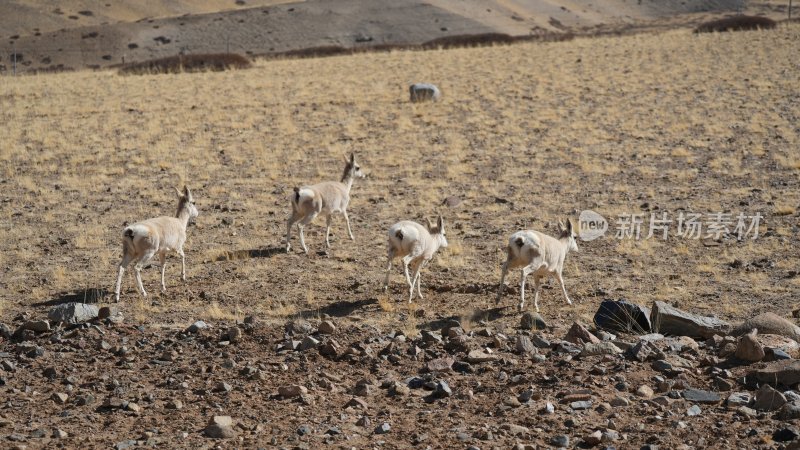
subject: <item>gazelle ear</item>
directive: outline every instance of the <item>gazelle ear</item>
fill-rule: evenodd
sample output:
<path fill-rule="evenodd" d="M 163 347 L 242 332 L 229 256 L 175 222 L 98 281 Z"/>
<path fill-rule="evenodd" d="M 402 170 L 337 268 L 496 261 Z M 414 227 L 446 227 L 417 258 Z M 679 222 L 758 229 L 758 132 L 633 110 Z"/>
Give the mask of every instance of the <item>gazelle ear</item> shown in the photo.
<path fill-rule="evenodd" d="M 437 219 L 437 226 L 441 233 L 444 233 L 444 220 L 442 216 L 440 214 Z"/>
<path fill-rule="evenodd" d="M 425 218 L 426 224 L 426 228 L 429 230 L 431 230 L 433 227 L 429 219 L 427 217 Z"/>
<path fill-rule="evenodd" d="M 571 220 L 568 218 L 567 217 L 566 224 L 566 231 L 571 234 L 572 234 L 573 228 Z"/>
<path fill-rule="evenodd" d="M 177 188 L 175 188 L 175 191 L 179 197 L 183 197 L 185 195 Z"/>
<path fill-rule="evenodd" d="M 187 198 L 190 202 L 193 201 L 193 197 L 191 192 L 188 186 L 184 186 L 184 192 Z"/>
<path fill-rule="evenodd" d="M 351 153 L 349 162 L 352 164 L 356 163 L 355 162 L 355 154 L 353 153 Z"/>
<path fill-rule="evenodd" d="M 559 219 L 557 223 L 557 227 L 559 232 L 564 230 L 565 228 L 565 227 L 561 219 Z"/>

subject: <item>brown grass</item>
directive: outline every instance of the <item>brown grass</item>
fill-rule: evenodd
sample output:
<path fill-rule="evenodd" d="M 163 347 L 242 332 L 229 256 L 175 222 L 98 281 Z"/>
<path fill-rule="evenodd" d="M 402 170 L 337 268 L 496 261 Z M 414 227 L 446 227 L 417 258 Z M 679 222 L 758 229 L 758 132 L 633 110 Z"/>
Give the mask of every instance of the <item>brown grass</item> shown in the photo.
<path fill-rule="evenodd" d="M 544 318 L 575 318 L 590 314 L 603 290 L 644 304 L 660 298 L 712 311 L 723 298 L 743 305 L 726 309 L 729 319 L 766 309 L 788 310 L 800 291 L 799 282 L 786 279 L 786 268 L 732 269 L 728 262 L 796 259 L 798 187 L 797 127 L 800 105 L 788 92 L 796 91 L 794 55 L 800 54 L 800 28 L 791 24 L 769 31 L 693 35 L 688 29 L 669 33 L 428 51 L 368 53 L 329 58 L 256 61 L 250 70 L 122 77 L 110 72 L 75 72 L 16 78 L 0 85 L 0 121 L 0 173 L 3 189 L 0 198 L 0 299 L 5 300 L 3 320 L 65 290 L 112 288 L 120 255 L 120 235 L 125 223 L 175 212 L 174 188 L 185 182 L 193 188 L 201 214 L 187 232 L 187 283 L 180 282 L 180 261 L 172 255 L 167 262 L 167 294 L 160 295 L 158 266 L 143 270 L 144 284 L 158 304 L 138 304 L 131 275 L 124 277 L 121 307 L 126 316 L 149 320 L 165 316 L 182 325 L 201 316 L 231 321 L 245 313 L 278 321 L 297 315 L 341 313 L 383 328 L 417 329 L 436 318 L 493 308 L 501 248 L 510 233 L 527 227 L 553 234 L 556 220 L 589 208 L 612 220 L 619 214 L 688 211 L 702 213 L 729 211 L 764 215 L 759 241 L 724 239 L 715 245 L 671 235 L 667 241 L 621 241 L 608 237 L 580 244 L 581 252 L 568 256 L 565 283 L 577 306 L 567 309 L 556 288 L 543 289 L 540 304 Z M 329 255 L 317 254 L 324 246 L 324 220 L 305 227 L 311 255 L 281 252 L 293 186 L 339 178 L 343 153 L 356 152 L 368 177 L 355 182 L 349 209 L 356 241 L 349 241 L 341 217 L 334 217 Z M 408 313 L 405 281 L 395 265 L 388 294 L 382 298 L 386 228 L 400 219 L 422 220 L 443 213 L 451 246 L 423 270 L 422 317 Z M 439 84 L 446 94 L 437 104 L 409 104 L 406 83 L 419 78 Z M 453 208 L 441 205 L 447 195 L 464 200 Z M 519 322 L 514 312 L 506 312 L 503 321 Z M 325 309 L 335 304 L 345 305 L 342 312 Z M 516 272 L 507 281 L 518 284 Z"/>

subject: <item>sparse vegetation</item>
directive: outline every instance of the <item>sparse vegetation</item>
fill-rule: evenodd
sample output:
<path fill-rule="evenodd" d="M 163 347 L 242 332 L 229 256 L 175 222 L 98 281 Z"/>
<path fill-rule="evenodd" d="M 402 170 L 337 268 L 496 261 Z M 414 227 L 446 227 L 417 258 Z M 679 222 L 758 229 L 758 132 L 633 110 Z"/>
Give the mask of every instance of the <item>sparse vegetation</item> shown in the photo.
<path fill-rule="evenodd" d="M 777 23 L 770 18 L 758 16 L 738 15 L 710 21 L 700 24 L 695 30 L 695 33 L 721 32 L 766 29 L 772 29 L 776 27 Z"/>
<path fill-rule="evenodd" d="M 119 74 L 157 74 L 190 72 L 222 71 L 230 69 L 242 69 L 251 67 L 250 61 L 242 55 L 223 53 L 221 54 L 199 54 L 181 55 L 122 65 L 119 69 Z"/>

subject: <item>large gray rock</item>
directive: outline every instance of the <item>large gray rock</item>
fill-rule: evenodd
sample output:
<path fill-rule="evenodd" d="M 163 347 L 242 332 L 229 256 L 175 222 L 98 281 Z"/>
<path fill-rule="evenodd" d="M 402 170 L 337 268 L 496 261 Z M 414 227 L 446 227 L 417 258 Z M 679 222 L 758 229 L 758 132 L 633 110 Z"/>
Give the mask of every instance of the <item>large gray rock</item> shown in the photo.
<path fill-rule="evenodd" d="M 51 309 L 48 315 L 48 319 L 53 322 L 61 322 L 74 324 L 86 322 L 97 318 L 99 314 L 99 308 L 95 305 L 80 303 L 66 303 L 58 305 Z"/>
<path fill-rule="evenodd" d="M 787 386 L 792 386 L 800 382 L 800 360 L 781 360 L 768 363 L 766 367 L 752 371 L 748 374 L 748 378 L 754 378 L 756 382 L 769 384 L 774 386 L 778 385 Z"/>
<path fill-rule="evenodd" d="M 729 323 L 717 318 L 692 314 L 673 307 L 660 301 L 655 301 L 650 318 L 654 331 L 666 335 L 701 337 L 705 339 L 711 338 L 714 334 L 723 335 L 728 334 L 731 328 Z"/>
<path fill-rule="evenodd" d="M 756 316 L 746 321 L 732 330 L 730 334 L 738 336 L 748 333 L 754 328 L 758 329 L 759 334 L 772 334 L 787 337 L 800 343 L 800 328 L 788 320 L 771 312 L 767 312 Z"/>
<path fill-rule="evenodd" d="M 437 101 L 441 98 L 441 92 L 437 86 L 427 83 L 416 83 L 409 86 L 410 102 Z"/>

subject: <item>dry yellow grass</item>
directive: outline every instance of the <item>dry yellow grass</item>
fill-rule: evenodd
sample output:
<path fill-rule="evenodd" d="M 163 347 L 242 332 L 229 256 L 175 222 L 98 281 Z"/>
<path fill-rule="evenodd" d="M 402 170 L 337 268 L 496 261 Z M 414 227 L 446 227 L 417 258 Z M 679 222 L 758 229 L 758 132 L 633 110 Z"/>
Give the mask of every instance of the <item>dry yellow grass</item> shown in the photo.
<path fill-rule="evenodd" d="M 399 219 L 423 220 L 441 211 L 448 221 L 451 247 L 423 272 L 426 314 L 493 307 L 493 295 L 439 293 L 434 288 L 439 284 L 496 283 L 499 261 L 495 251 L 515 229 L 535 228 L 552 234 L 554 221 L 588 207 L 607 216 L 642 212 L 644 202 L 676 217 L 679 210 L 706 213 L 722 211 L 764 214 L 759 241 L 723 240 L 721 249 L 671 235 L 666 242 L 602 239 L 586 243 L 568 262 L 567 286 L 575 300 L 587 300 L 575 313 L 588 314 L 599 288 L 643 303 L 655 298 L 687 303 L 712 295 L 746 304 L 786 308 L 800 290 L 796 281 L 782 281 L 780 293 L 763 287 L 785 276 L 782 266 L 747 276 L 727 271 L 731 260 L 796 259 L 798 185 L 797 124 L 800 107 L 787 93 L 797 89 L 793 57 L 800 51 L 800 26 L 792 25 L 769 31 L 698 35 L 686 31 L 552 43 L 426 52 L 401 51 L 321 59 L 258 62 L 253 69 L 235 72 L 121 77 L 109 71 L 3 78 L 0 138 L 0 176 L 4 179 L 0 216 L 0 299 L 4 300 L 0 318 L 72 288 L 112 288 L 124 223 L 175 212 L 174 187 L 187 183 L 194 189 L 201 215 L 187 233 L 187 285 L 179 280 L 179 260 L 168 258 L 167 293 L 158 310 L 228 321 L 253 312 L 274 317 L 324 313 L 333 302 L 365 302 L 364 311 L 399 314 L 405 291 L 395 270 L 389 297 L 377 297 L 385 266 L 384 229 Z M 325 240 L 322 220 L 306 229 L 312 256 L 281 253 L 291 187 L 341 177 L 342 153 L 356 152 L 370 177 L 355 182 L 350 210 L 356 242 L 348 240 L 341 217 L 334 218 L 330 257 L 315 255 Z M 440 103 L 408 104 L 406 84 L 421 80 L 439 83 L 445 95 Z M 545 314 L 571 314 L 552 290 L 545 290 L 541 303 Z M 125 276 L 123 301 L 133 303 L 137 296 L 130 276 Z M 158 270 L 144 270 L 145 286 L 158 292 Z M 254 257 L 219 262 L 220 256 L 242 251 Z M 440 204 L 448 194 L 465 200 L 453 209 Z M 425 322 L 414 317 L 401 325 L 412 328 Z M 730 308 L 729 315 L 744 314 L 745 309 Z"/>

